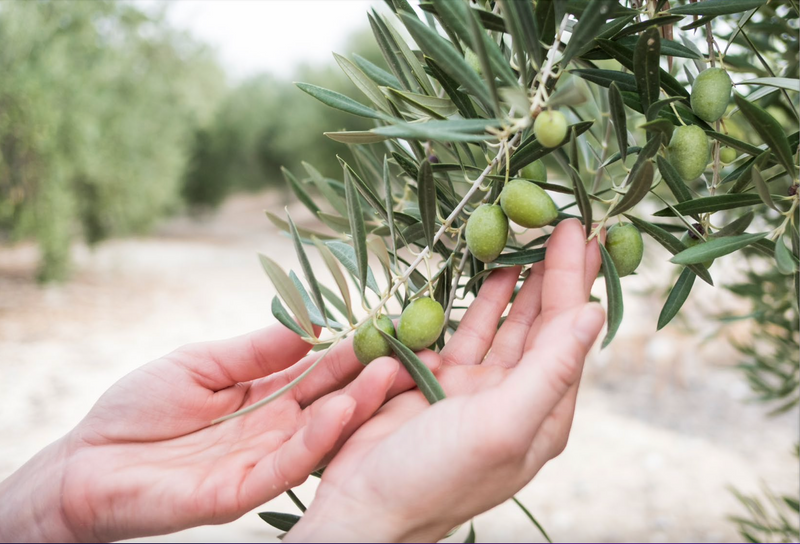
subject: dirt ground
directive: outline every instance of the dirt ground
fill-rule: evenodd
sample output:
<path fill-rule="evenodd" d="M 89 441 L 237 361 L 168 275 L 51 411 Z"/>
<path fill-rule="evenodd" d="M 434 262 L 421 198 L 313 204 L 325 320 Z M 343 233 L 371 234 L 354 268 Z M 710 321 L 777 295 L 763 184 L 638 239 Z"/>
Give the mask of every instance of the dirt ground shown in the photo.
<path fill-rule="evenodd" d="M 623 282 L 626 293 L 625 323 L 611 348 L 591 354 L 571 439 L 565 454 L 548 465 L 519 496 L 557 541 L 740 541 L 727 516 L 741 511 L 727 486 L 755 492 L 763 483 L 782 491 L 797 490 L 800 473 L 790 448 L 798 439 L 798 413 L 767 419 L 764 406 L 747 402 L 751 391 L 733 367 L 738 358 L 725 338 L 709 338 L 717 327 L 706 315 L 721 305 L 736 305 L 715 289 L 698 286 L 682 314 L 692 322 L 691 335 L 679 322 L 654 336 L 655 324 L 665 294 L 648 289 L 667 272 L 651 267 Z M 7 476 L 29 457 L 72 427 L 107 387 L 132 369 L 185 343 L 235 335 L 273 322 L 269 309 L 273 291 L 256 260 L 256 251 L 279 256 L 285 267 L 297 267 L 290 241 L 278 233 L 263 215 L 263 209 L 280 210 L 280 198 L 269 194 L 233 197 L 216 216 L 201 220 L 181 217 L 171 220 L 151 236 L 111 241 L 95 249 L 75 247 L 76 270 L 72 282 L 41 288 L 34 281 L 37 252 L 30 244 L 0 247 L 0 478 Z M 475 519 L 478 541 L 524 542 L 542 539 L 514 505 L 507 503 Z M 276 533 L 252 513 L 229 525 L 198 528 L 148 541 L 275 541 Z M 258 510 L 296 511 L 288 499 L 280 498 Z M 298 494 L 309 502 L 313 496 L 313 481 L 302 485 Z M 717 280 L 726 265 L 722 258 L 711 271 Z M 657 248 L 647 251 L 653 260 L 663 259 Z M 463 541 L 464 527 L 450 541 Z"/>

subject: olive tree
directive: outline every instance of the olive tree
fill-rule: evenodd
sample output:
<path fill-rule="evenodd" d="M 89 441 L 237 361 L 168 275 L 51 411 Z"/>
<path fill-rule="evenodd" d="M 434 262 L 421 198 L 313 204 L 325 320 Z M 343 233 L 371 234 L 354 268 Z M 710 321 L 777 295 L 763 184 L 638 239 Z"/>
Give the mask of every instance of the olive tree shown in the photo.
<path fill-rule="evenodd" d="M 493 269 L 542 261 L 551 226 L 568 218 L 581 218 L 588 240 L 608 232 L 601 252 L 608 322 L 603 348 L 612 341 L 624 317 L 621 278 L 636 271 L 645 249 L 659 253 L 676 276 L 657 321 L 660 330 L 677 315 L 698 281 L 714 285 L 713 260 L 736 252 L 742 263 L 758 262 L 753 282 L 768 275 L 777 286 L 774 294 L 796 325 L 798 289 L 798 76 L 797 3 L 793 0 L 702 0 L 698 2 L 614 0 L 427 0 L 413 6 L 405 0 L 387 0 L 388 14 L 369 13 L 369 23 L 385 60 L 382 65 L 337 55 L 338 64 L 361 92 L 353 98 L 315 85 L 298 83 L 301 90 L 329 106 L 374 121 L 370 130 L 330 131 L 325 136 L 350 145 L 355 161 L 341 160 L 341 178 L 324 177 L 311 165 L 286 177 L 298 198 L 328 229 L 299 228 L 291 217 L 268 216 L 293 239 L 300 265 L 300 273 L 286 272 L 268 255 L 260 259 L 278 294 L 271 307 L 275 318 L 322 350 L 354 333 L 360 361 L 395 352 L 431 403 L 443 399 L 444 391 L 413 351 L 430 346 L 438 350 L 459 325 L 458 313 Z M 764 382 L 764 387 L 797 389 L 797 357 L 788 365 Z M 297 517 L 266 512 L 263 519 L 285 530 Z M 317 251 L 333 279 L 332 290 L 308 255 Z M 781 397 L 796 407 L 796 392 Z M 796 329 L 785 340 L 797 345 Z M 396 331 L 388 318 L 400 315 Z"/>

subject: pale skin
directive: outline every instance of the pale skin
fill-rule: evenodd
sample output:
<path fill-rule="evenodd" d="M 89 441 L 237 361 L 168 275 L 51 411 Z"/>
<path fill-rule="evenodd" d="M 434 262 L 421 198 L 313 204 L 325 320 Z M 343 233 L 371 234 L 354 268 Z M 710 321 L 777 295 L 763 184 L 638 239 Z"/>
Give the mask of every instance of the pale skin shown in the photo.
<path fill-rule="evenodd" d="M 441 382 L 448 398 L 431 407 L 396 360 L 383 357 L 362 368 L 348 343 L 340 345 L 296 389 L 251 414 L 210 427 L 208 422 L 259 400 L 307 368 L 319 354 L 306 355 L 309 346 L 280 326 L 226 341 L 187 346 L 132 373 L 110 389 L 76 428 L 40 453 L 0 485 L 0 541 L 31 540 L 85 541 L 112 540 L 175 531 L 195 525 L 227 523 L 305 480 L 315 468 L 327 465 L 314 502 L 284 541 L 435 541 L 451 528 L 509 498 L 531 480 L 541 467 L 564 449 L 572 421 L 583 362 L 605 319 L 601 308 L 586 301 L 601 262 L 595 240 L 586 245 L 582 226 L 572 219 L 559 224 L 549 242 L 546 261 L 534 265 L 501 328 L 496 328 L 513 292 L 520 268 L 505 269 L 492 274 L 440 355 L 427 350 L 419 354 Z"/>

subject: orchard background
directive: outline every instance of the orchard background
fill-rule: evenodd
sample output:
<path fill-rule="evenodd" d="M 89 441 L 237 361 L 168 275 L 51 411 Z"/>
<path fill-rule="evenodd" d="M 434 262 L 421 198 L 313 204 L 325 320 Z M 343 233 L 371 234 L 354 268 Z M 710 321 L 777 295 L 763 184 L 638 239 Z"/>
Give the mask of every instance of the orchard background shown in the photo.
<path fill-rule="evenodd" d="M 1 478 L 79 419 L 99 394 L 125 372 L 184 342 L 231 335 L 268 323 L 275 293 L 260 271 L 254 252 L 275 257 L 293 254 L 295 244 L 262 216 L 266 208 L 280 225 L 285 204 L 299 230 L 337 236 L 343 223 L 315 192 L 319 185 L 303 160 L 328 180 L 346 181 L 337 154 L 383 196 L 383 180 L 365 173 L 371 155 L 382 159 L 386 141 L 355 149 L 323 137 L 321 132 L 356 131 L 354 138 L 374 138 L 376 122 L 321 105 L 290 84 L 293 78 L 342 93 L 375 112 L 388 108 L 395 133 L 413 143 L 390 150 L 407 155 L 417 169 L 431 153 L 452 166 L 452 133 L 410 133 L 406 121 L 459 117 L 433 77 L 419 64 L 435 95 L 427 100 L 412 56 L 402 60 L 421 89 L 386 91 L 388 80 L 374 89 L 357 76 L 355 85 L 338 69 L 352 66 L 342 59 L 300 68 L 289 79 L 267 74 L 227 78 L 218 55 L 160 11 L 166 6 L 94 2 L 13 2 L 0 6 L 3 117 L 0 126 L 0 223 L 5 237 L 0 252 L 0 360 L 4 370 L 0 419 L 3 453 Z M 709 271 L 715 288 L 699 280 L 672 321 L 656 333 L 664 302 L 683 269 L 669 263 L 670 253 L 646 233 L 643 265 L 620 282 L 625 314 L 614 340 L 590 359 L 570 448 L 518 496 L 555 540 L 738 540 L 746 530 L 755 540 L 797 540 L 797 310 L 792 271 L 780 270 L 773 253 L 748 249 L 719 257 Z M 588 194 L 626 179 L 619 162 L 600 169 L 619 150 L 618 109 L 611 106 L 602 78 L 616 72 L 627 122 L 630 168 L 647 135 L 639 126 L 649 121 L 630 107 L 639 94 L 636 62 L 626 69 L 623 46 L 635 54 L 638 38 L 659 10 L 674 9 L 659 32 L 661 69 L 688 92 L 707 55 L 709 27 L 734 83 L 774 77 L 770 84 L 736 85 L 735 90 L 771 116 L 791 146 L 791 164 L 797 165 L 797 3 L 730 1 L 719 15 L 681 15 L 691 4 L 654 2 L 626 6 L 591 28 L 608 30 L 604 52 L 591 35 L 568 68 L 585 72 L 564 73 L 547 102 L 574 123 L 592 119 L 595 125 L 544 160 L 550 184 L 567 189 L 551 193 L 560 208 L 571 204 L 576 171 Z M 480 3 L 475 26 L 461 26 L 431 2 L 397 17 L 405 2 L 358 3 L 391 28 L 417 62 L 425 62 L 401 22 L 411 16 L 430 29 L 434 12 L 447 30 L 438 35 L 464 49 L 482 32 L 499 44 L 504 4 Z M 736 193 L 753 196 L 745 206 L 715 213 L 712 225 L 723 226 L 752 211 L 748 233 L 770 233 L 780 226 L 791 166 L 766 156 L 760 164 L 767 190 L 751 175 Z M 743 172 L 725 183 L 765 142 L 732 100 L 721 130 L 739 146 L 740 156 L 730 167 L 709 160 L 705 178 L 685 184 L 693 200 L 730 191 Z M 510 82 L 484 76 L 499 69 L 487 41 L 469 67 L 477 78 L 455 86 L 482 118 L 524 109 L 524 99 Z M 509 503 L 474 520 L 478 540 L 528 540 L 542 537 L 519 510 Z M 430 228 L 416 204 L 418 179 L 389 154 L 389 170 L 398 209 L 416 218 L 422 248 Z M 278 533 L 252 514 L 228 527 L 195 529 L 171 539 L 263 540 Z M 398 80 L 367 28 L 348 43 L 318 43 L 364 67 L 363 58 Z M 677 201 L 655 166 L 652 191 L 625 213 L 662 226 L 671 222 L 653 214 Z M 553 3 L 567 44 L 585 15 L 612 2 Z M 476 164 L 470 180 L 496 155 L 479 141 L 463 159 Z M 533 82 L 549 51 L 542 47 L 522 74 L 516 62 L 511 75 Z M 681 124 L 671 110 L 691 124 L 689 104 L 677 102 L 662 110 L 671 126 Z M 507 35 L 498 49 L 503 58 L 528 58 L 530 43 L 517 51 Z M 463 195 L 461 169 L 431 168 L 436 180 L 452 178 Z M 290 501 L 282 499 L 261 509 L 297 513 Z M 315 270 L 326 270 L 312 244 L 305 250 Z M 512 240 L 506 254 L 549 231 Z M 662 99 L 679 89 L 661 73 Z M 311 201 L 325 209 L 327 226 L 307 208 Z M 361 198 L 367 224 L 381 221 Z M 313 497 L 312 481 L 297 491 L 305 502 Z M 300 261 L 281 260 L 281 265 L 303 275 Z M 594 220 L 601 220 L 609 206 L 595 202 Z M 506 173 L 499 168 L 489 180 L 500 185 Z M 281 165 L 293 172 L 288 193 Z M 603 279 L 594 293 L 608 303 Z M 650 133 L 669 131 L 657 118 Z M 320 273 L 320 281 L 332 290 L 336 284 Z M 671 220 L 677 238 L 687 229 Z M 470 128 L 463 141 L 484 133 Z M 383 266 L 373 255 L 371 262 L 377 274 Z M 450 540 L 464 541 L 466 527 Z M 583 215 L 574 205 L 562 213 Z M 468 265 L 461 288 L 474 270 Z"/>

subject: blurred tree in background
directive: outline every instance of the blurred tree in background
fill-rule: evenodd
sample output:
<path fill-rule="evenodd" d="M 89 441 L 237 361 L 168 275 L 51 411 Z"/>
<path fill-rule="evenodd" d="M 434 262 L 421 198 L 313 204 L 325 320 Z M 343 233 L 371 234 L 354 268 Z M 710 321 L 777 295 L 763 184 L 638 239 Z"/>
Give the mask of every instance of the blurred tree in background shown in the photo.
<path fill-rule="evenodd" d="M 296 170 L 304 160 L 314 165 L 325 176 L 336 176 L 342 171 L 335 155 L 350 156 L 346 146 L 323 136 L 323 132 L 333 130 L 367 130 L 374 127 L 374 122 L 332 109 L 297 91 L 292 82 L 267 75 L 260 75 L 248 79 L 237 86 L 226 96 L 209 126 L 199 128 L 195 136 L 191 160 L 184 179 L 183 196 L 189 204 L 204 207 L 217 207 L 232 190 L 256 190 L 282 183 L 281 166 Z M 296 79 L 314 83 L 349 95 L 358 91 L 338 67 L 329 63 L 321 67 L 306 64 L 297 70 Z M 381 62 L 380 53 L 369 32 L 354 35 L 343 48 L 343 53 L 355 53 L 372 62 Z"/>
<path fill-rule="evenodd" d="M 155 220 L 179 205 L 178 190 L 191 135 L 209 116 L 224 87 L 223 75 L 207 48 L 184 33 L 169 28 L 162 13 L 146 13 L 131 4 L 103 0 L 91 2 L 10 2 L 0 5 L 0 165 L 0 230 L 13 240 L 34 236 L 42 254 L 40 278 L 46 280 L 63 278 L 68 269 L 70 243 L 80 232 L 90 244 L 112 235 L 139 232 L 151 226 Z"/>

